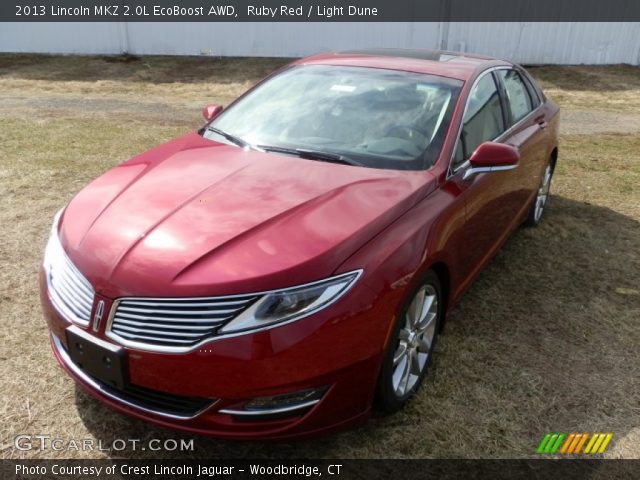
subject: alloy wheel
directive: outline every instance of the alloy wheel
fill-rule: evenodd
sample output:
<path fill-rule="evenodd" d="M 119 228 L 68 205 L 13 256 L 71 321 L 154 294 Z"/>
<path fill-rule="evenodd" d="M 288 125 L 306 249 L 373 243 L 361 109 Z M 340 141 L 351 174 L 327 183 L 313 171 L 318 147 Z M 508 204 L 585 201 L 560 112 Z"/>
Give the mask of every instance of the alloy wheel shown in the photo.
<path fill-rule="evenodd" d="M 551 164 L 548 164 L 545 169 L 541 183 L 537 195 L 535 202 L 535 207 L 534 218 L 535 222 L 538 222 L 542 216 L 545 207 L 548 199 L 550 187 L 552 173 L 552 169 Z"/>
<path fill-rule="evenodd" d="M 438 309 L 438 297 L 436 289 L 431 285 L 427 284 L 420 288 L 411 302 L 406 312 L 403 326 L 399 333 L 398 344 L 393 356 L 393 364 L 392 385 L 397 398 L 405 397 L 417 383 L 426 367 L 428 358 L 431 353 L 433 342 L 436 332 Z"/>

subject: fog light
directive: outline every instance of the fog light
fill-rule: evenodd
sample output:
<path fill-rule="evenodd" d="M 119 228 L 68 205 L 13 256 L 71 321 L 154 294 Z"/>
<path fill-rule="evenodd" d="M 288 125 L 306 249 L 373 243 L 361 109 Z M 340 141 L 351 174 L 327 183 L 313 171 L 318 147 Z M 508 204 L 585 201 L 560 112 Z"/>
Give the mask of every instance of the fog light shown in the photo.
<path fill-rule="evenodd" d="M 248 402 L 241 409 L 230 408 L 218 410 L 220 413 L 232 415 L 235 420 L 240 421 L 256 421 L 282 419 L 301 415 L 303 413 L 319 402 L 329 386 L 324 386 L 318 388 L 301 390 L 294 392 L 264 397 L 257 397 Z"/>
<path fill-rule="evenodd" d="M 265 397 L 258 397 L 245 404 L 244 409 L 250 411 L 255 411 L 290 410 L 302 408 L 310 406 L 318 402 L 326 390 L 326 386 L 318 388 L 302 390 L 300 391 Z"/>

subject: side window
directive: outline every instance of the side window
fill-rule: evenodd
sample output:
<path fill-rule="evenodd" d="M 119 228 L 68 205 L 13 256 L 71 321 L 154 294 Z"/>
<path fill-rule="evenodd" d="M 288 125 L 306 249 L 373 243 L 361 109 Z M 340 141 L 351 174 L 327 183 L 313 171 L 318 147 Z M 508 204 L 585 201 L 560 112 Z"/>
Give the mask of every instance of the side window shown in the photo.
<path fill-rule="evenodd" d="M 526 86 L 520 74 L 514 70 L 499 70 L 498 73 L 504 84 L 511 113 L 511 120 L 513 125 L 533 110 L 532 101 Z"/>
<path fill-rule="evenodd" d="M 532 101 L 532 105 L 533 109 L 537 108 L 542 102 L 542 101 L 536 88 L 534 85 L 534 80 L 530 76 L 526 75 L 521 75 L 525 81 L 527 87 Z"/>
<path fill-rule="evenodd" d="M 454 156 L 454 168 L 466 161 L 481 143 L 493 140 L 501 134 L 505 129 L 499 94 L 493 75 L 489 73 L 484 75 L 473 88 L 469 97 L 461 131 L 461 135 Z"/>

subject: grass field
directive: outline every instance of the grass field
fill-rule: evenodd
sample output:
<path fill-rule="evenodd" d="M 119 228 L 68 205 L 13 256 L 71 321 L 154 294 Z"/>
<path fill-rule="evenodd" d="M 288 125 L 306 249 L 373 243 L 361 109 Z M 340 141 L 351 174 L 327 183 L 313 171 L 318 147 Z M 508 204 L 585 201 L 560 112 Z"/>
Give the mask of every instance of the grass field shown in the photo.
<path fill-rule="evenodd" d="M 13 449 L 13 438 L 19 434 L 44 434 L 64 438 L 93 438 L 108 444 L 115 438 L 189 438 L 118 414 L 86 395 L 58 368 L 51 353 L 37 294 L 37 271 L 53 214 L 89 181 L 130 156 L 201 125 L 200 108 L 207 103 L 227 103 L 261 77 L 286 62 L 281 59 L 217 59 L 145 57 L 141 59 L 0 55 L 0 259 L 0 375 L 2 379 L 0 410 L 0 445 L 3 457 L 137 457 L 158 456 L 239 457 L 530 457 L 545 431 L 615 432 L 607 457 L 640 458 L 640 215 L 640 69 L 629 67 L 547 67 L 530 69 L 548 93 L 563 109 L 560 155 L 547 216 L 539 228 L 517 231 L 454 309 L 444 335 L 440 338 L 433 368 L 419 395 L 404 411 L 389 417 L 376 416 L 361 429 L 310 442 L 291 444 L 236 443 L 196 437 L 194 452 L 24 452 Z"/>

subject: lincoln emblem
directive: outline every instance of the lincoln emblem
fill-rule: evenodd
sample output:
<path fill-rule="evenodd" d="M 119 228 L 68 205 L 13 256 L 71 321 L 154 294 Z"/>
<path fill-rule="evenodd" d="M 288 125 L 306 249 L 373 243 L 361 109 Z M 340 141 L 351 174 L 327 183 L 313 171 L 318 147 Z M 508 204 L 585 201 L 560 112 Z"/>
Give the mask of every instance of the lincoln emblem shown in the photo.
<path fill-rule="evenodd" d="M 102 319 L 104 310 L 104 301 L 100 300 L 97 305 L 96 308 L 94 316 L 93 325 L 93 330 L 97 332 L 99 329 L 100 323 Z"/>

